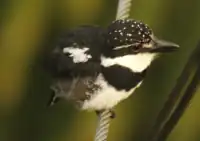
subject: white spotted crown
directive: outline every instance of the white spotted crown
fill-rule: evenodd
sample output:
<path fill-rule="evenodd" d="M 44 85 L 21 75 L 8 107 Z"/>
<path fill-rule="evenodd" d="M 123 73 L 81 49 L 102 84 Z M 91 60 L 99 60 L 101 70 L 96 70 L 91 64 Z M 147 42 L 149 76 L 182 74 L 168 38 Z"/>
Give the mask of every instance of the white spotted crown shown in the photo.
<path fill-rule="evenodd" d="M 119 46 L 121 46 L 140 43 L 149 43 L 151 40 L 152 31 L 147 25 L 140 21 L 138 21 L 131 19 L 121 19 L 123 20 L 118 20 L 111 22 L 113 23 L 109 25 L 108 30 L 107 39 L 108 44 L 109 44 L 114 47 Z"/>

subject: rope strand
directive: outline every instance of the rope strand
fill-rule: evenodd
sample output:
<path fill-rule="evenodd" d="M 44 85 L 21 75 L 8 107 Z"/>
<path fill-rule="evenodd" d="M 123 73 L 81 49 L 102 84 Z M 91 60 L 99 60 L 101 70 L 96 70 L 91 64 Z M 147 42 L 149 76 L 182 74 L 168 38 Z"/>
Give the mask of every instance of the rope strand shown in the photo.
<path fill-rule="evenodd" d="M 100 112 L 98 116 L 99 116 L 99 121 L 97 127 L 95 138 L 95 141 L 106 141 L 107 139 L 108 134 L 109 130 L 110 123 L 112 114 L 110 111 L 111 110 L 105 110 L 101 112 Z"/>
<path fill-rule="evenodd" d="M 119 0 L 117 11 L 116 19 L 123 19 L 128 18 L 130 14 L 131 4 L 131 0 Z"/>
<path fill-rule="evenodd" d="M 114 114 L 109 110 L 105 110 L 101 112 L 100 112 L 98 116 L 99 116 L 98 123 L 96 131 L 95 140 L 93 141 L 107 141 L 108 134 L 109 130 L 110 123 L 112 114 Z M 118 5 L 116 17 L 116 19 L 123 19 L 128 18 L 130 14 L 131 4 L 131 0 L 119 0 Z"/>

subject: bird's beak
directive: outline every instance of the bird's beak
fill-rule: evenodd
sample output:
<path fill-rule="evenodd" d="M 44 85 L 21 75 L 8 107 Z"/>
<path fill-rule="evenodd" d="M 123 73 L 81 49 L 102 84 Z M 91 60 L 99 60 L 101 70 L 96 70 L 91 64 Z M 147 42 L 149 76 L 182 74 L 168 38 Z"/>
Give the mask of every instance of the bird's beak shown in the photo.
<path fill-rule="evenodd" d="M 179 48 L 179 45 L 176 44 L 171 42 L 159 39 L 156 37 L 152 37 L 153 46 L 152 48 L 152 52 L 163 53 L 165 53 L 175 51 Z"/>

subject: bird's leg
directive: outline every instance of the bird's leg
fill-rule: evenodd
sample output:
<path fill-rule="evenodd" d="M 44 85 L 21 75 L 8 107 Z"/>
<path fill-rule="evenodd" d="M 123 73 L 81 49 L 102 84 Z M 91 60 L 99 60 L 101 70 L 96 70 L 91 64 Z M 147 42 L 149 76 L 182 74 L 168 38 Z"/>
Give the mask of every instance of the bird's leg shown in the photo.
<path fill-rule="evenodd" d="M 72 98 L 72 95 L 76 85 L 79 79 L 79 77 L 74 77 L 74 78 L 71 83 L 67 83 L 64 81 L 58 81 L 55 83 L 50 87 L 53 92 L 52 96 L 49 103 L 51 103 L 48 105 L 52 106 L 62 99 L 65 100 Z M 67 90 L 64 88 L 69 87 Z"/>
<path fill-rule="evenodd" d="M 111 114 L 110 118 L 114 119 L 116 116 L 116 114 L 114 110 L 112 109 L 110 109 Z"/>
<path fill-rule="evenodd" d="M 95 111 L 97 116 L 99 116 L 102 111 L 101 110 L 97 110 Z"/>
<path fill-rule="evenodd" d="M 52 106 L 58 102 L 63 99 L 68 99 L 68 97 L 67 92 L 63 91 L 61 86 L 60 88 L 58 85 L 53 85 L 50 87 L 51 91 L 52 89 L 51 96 L 48 106 Z"/>
<path fill-rule="evenodd" d="M 64 98 L 63 93 L 62 95 L 58 87 L 54 86 L 51 86 L 51 91 L 52 89 L 51 95 L 50 102 L 49 100 L 48 106 L 52 106 L 62 99 L 63 96 Z"/>

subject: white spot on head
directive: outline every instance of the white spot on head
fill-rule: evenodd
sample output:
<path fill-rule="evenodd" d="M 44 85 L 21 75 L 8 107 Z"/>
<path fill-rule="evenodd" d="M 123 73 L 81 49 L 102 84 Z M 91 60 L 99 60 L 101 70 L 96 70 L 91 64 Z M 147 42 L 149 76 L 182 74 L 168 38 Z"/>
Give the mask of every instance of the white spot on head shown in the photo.
<path fill-rule="evenodd" d="M 112 49 L 114 50 L 118 50 L 123 48 L 127 48 L 131 46 L 135 46 L 139 44 L 138 43 L 134 43 L 134 44 L 123 45 L 117 46 L 114 48 Z M 130 40 L 131 40 L 131 39 L 130 38 Z M 120 41 L 121 41 L 121 40 L 120 39 Z"/>
<path fill-rule="evenodd" d="M 137 53 L 139 54 L 134 54 L 121 56 L 113 58 L 109 58 L 102 56 L 101 59 L 101 65 L 105 67 L 108 67 L 114 65 L 118 65 L 129 68 L 131 70 L 134 72 L 141 72 L 147 68 L 151 63 L 155 56 L 155 54 L 149 53 Z"/>
<path fill-rule="evenodd" d="M 126 35 L 130 37 L 133 35 L 129 33 Z"/>
<path fill-rule="evenodd" d="M 67 53 L 71 54 L 68 56 L 73 58 L 73 62 L 76 63 L 81 63 L 86 62 L 93 57 L 89 54 L 86 53 L 84 53 L 90 49 L 85 47 L 86 48 L 78 48 L 70 47 L 66 47 L 63 49 L 63 53 Z"/>

